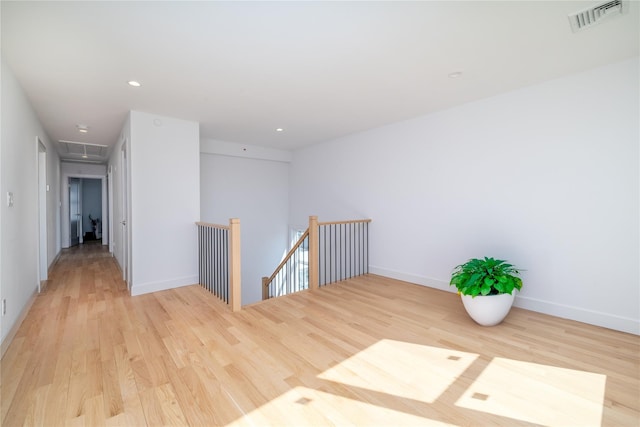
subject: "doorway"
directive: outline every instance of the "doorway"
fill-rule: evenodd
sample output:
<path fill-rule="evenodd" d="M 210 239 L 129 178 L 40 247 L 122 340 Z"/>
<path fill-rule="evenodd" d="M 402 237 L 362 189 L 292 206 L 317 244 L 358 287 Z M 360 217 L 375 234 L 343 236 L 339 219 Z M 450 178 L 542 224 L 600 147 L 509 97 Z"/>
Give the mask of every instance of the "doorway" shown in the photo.
<path fill-rule="evenodd" d="M 88 178 L 81 178 L 81 201 L 82 223 L 82 233 L 81 238 L 83 243 L 102 243 L 103 203 L 102 179 Z"/>
<path fill-rule="evenodd" d="M 70 246 L 75 246 L 79 244 L 94 243 L 102 243 L 103 216 L 104 212 L 103 189 L 103 179 L 95 178 L 75 178 L 69 178 L 69 242 Z"/>
<path fill-rule="evenodd" d="M 62 192 L 61 215 L 63 219 L 61 222 L 61 237 L 62 248 L 68 248 L 83 242 L 84 232 L 83 226 L 88 231 L 92 230 L 92 225 L 88 215 L 91 214 L 91 217 L 99 219 L 100 230 L 101 243 L 108 246 L 108 242 L 109 233 L 108 228 L 109 224 L 107 206 L 107 184 L 106 167 L 104 175 L 92 174 L 86 174 L 81 170 L 73 173 L 66 171 L 62 171 L 62 187 L 66 189 Z M 100 207 L 96 206 L 83 212 L 83 193 L 82 188 L 88 180 L 100 183 L 101 191 L 102 196 L 97 198 Z M 72 212 L 72 198 L 76 200 L 75 191 L 75 185 L 78 185 L 77 192 L 78 206 L 76 212 Z M 75 217 L 83 223 L 72 222 Z M 78 240 L 72 241 L 72 236 Z M 76 216 L 80 213 L 80 217 Z"/>
<path fill-rule="evenodd" d="M 81 242 L 82 216 L 81 193 L 81 182 L 79 178 L 69 178 L 69 234 L 70 238 L 69 243 L 70 247 L 76 246 Z"/>

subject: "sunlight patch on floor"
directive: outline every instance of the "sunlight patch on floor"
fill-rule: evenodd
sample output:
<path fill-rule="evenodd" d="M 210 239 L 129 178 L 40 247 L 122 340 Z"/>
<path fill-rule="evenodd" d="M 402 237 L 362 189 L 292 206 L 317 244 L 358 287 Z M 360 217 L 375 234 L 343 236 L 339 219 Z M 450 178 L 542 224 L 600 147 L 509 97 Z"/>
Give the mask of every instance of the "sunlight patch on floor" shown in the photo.
<path fill-rule="evenodd" d="M 546 426 L 565 426 L 569 425 L 594 426 L 601 426 L 606 380 L 605 375 L 495 357 L 456 403 L 457 406 L 525 421 Z"/>
<path fill-rule="evenodd" d="M 304 426 L 334 425 L 371 426 L 412 426 L 435 427 L 451 427 L 452 425 L 362 401 L 304 387 L 296 387 L 227 425 L 229 427 L 270 425 L 303 427 Z"/>
<path fill-rule="evenodd" d="M 280 425 L 285 426 L 338 425 L 451 426 L 438 420 L 438 408 L 436 402 L 475 362 L 484 364 L 477 354 L 393 340 L 381 340 L 323 372 L 303 386 L 295 387 L 231 423 L 230 426 Z M 492 420 L 498 424 L 516 420 L 546 426 L 601 426 L 606 380 L 604 375 L 497 357 L 491 360 L 477 377 L 466 377 L 465 381 L 473 381 L 455 403 L 465 419 Z"/>
<path fill-rule="evenodd" d="M 428 403 L 433 403 L 473 362 L 479 356 L 475 354 L 418 344 L 391 340 L 381 340 L 319 375 L 318 378 L 329 380 L 365 389 Z"/>

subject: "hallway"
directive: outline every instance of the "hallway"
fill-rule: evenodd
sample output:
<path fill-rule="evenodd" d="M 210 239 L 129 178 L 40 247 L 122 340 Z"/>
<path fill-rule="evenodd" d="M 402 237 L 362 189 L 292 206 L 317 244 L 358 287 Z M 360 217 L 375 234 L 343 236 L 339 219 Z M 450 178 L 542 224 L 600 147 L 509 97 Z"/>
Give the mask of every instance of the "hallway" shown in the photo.
<path fill-rule="evenodd" d="M 235 313 L 197 285 L 130 298 L 117 265 L 104 246 L 89 244 L 64 251 L 52 270 L 46 291 L 39 295 L 2 360 L 1 426 L 43 425 L 98 426 L 213 425 L 494 425 L 517 426 L 550 425 L 635 425 L 639 418 L 639 337 L 515 308 L 503 324 L 490 328 L 478 327 L 466 316 L 456 295 L 373 275 L 362 276 L 311 292 L 307 291 L 255 304 Z"/>
<path fill-rule="evenodd" d="M 43 292 L 38 296 L 2 360 L 1 426 L 34 425 L 123 425 L 136 426 L 166 424 L 186 424 L 185 417 L 179 407 L 169 376 L 175 381 L 176 368 L 169 349 L 173 339 L 170 330 L 172 325 L 186 327 L 180 319 L 190 311 L 189 302 L 182 298 L 192 298 L 194 307 L 205 303 L 217 306 L 224 312 L 226 308 L 197 285 L 175 291 L 131 297 L 122 278 L 122 273 L 107 247 L 96 241 L 63 250 L 59 259 L 53 267 Z M 192 400 L 190 390 L 181 382 L 183 395 L 180 400 Z M 162 305 L 170 302 L 178 305 L 170 316 Z M 176 330 L 175 342 L 181 341 L 185 334 Z M 204 313 L 214 312 L 211 306 L 205 305 Z"/>
<path fill-rule="evenodd" d="M 85 420 L 86 425 L 104 424 L 103 387 L 112 385 L 103 369 L 113 369 L 116 354 L 115 341 L 107 341 L 124 326 L 126 308 L 122 305 L 129 298 L 125 283 L 121 279 L 121 273 L 106 246 L 94 242 L 63 250 L 59 259 L 52 269 L 46 286 L 33 305 L 2 361 L 2 425 L 66 424 L 76 416 L 86 413 Z M 115 411 L 123 403 L 113 401 Z"/>

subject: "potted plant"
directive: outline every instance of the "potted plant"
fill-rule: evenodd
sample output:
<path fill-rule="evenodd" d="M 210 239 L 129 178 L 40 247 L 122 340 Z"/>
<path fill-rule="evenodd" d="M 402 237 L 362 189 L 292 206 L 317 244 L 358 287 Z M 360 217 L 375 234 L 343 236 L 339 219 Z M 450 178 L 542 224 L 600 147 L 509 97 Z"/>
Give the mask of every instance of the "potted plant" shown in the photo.
<path fill-rule="evenodd" d="M 486 257 L 482 259 L 471 259 L 464 263 L 455 267 L 452 273 L 450 285 L 455 285 L 462 299 L 463 304 L 470 317 L 479 324 L 485 326 L 491 326 L 499 324 L 507 315 L 513 303 L 515 296 L 515 289 L 520 290 L 522 286 L 522 281 L 519 276 L 520 270 L 503 260 Z"/>

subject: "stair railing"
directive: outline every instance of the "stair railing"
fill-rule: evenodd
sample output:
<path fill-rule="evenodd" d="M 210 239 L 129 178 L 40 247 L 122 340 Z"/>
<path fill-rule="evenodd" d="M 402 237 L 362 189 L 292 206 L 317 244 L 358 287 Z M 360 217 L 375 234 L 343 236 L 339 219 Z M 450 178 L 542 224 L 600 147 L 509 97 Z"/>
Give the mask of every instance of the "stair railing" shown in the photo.
<path fill-rule="evenodd" d="M 319 223 L 316 216 L 309 216 L 309 227 L 293 246 L 271 276 L 262 278 L 263 293 L 263 300 L 307 289 L 313 290 L 331 283 L 368 273 L 369 251 L 369 238 L 368 225 L 371 219 Z"/>
<path fill-rule="evenodd" d="M 300 237 L 275 270 L 271 277 L 262 277 L 262 300 L 266 299 L 276 297 L 303 290 L 308 288 L 309 284 L 309 228 Z"/>
<path fill-rule="evenodd" d="M 240 310 L 241 304 L 241 271 L 240 248 L 240 220 L 236 218 L 231 218 L 228 226 L 201 222 L 196 222 L 198 230 L 198 244 L 199 284 L 206 289 L 228 304 L 234 312 Z"/>
<path fill-rule="evenodd" d="M 318 223 L 318 285 L 321 286 L 369 273 L 369 232 L 368 227 L 371 219 L 357 220 Z"/>

